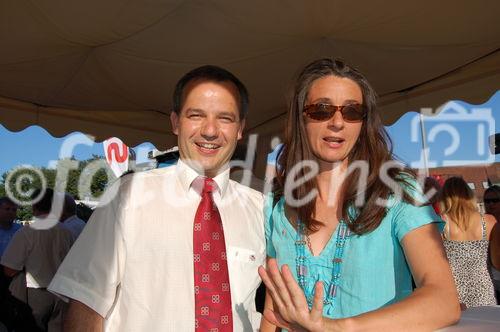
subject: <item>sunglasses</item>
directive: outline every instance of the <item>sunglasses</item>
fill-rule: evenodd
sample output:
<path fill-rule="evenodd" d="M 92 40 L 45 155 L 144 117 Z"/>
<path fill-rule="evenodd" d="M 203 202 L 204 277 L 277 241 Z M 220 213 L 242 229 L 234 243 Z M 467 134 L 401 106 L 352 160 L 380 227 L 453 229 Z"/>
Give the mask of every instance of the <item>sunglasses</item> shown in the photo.
<path fill-rule="evenodd" d="M 484 199 L 484 203 L 487 204 L 498 203 L 500 202 L 500 198 L 491 198 L 489 199 Z"/>
<path fill-rule="evenodd" d="M 303 111 L 310 119 L 318 121 L 324 121 L 329 120 L 334 117 L 335 112 L 340 111 L 342 115 L 343 120 L 349 122 L 357 122 L 361 121 L 365 118 L 366 114 L 365 109 L 363 105 L 358 103 L 345 105 L 341 106 L 337 106 L 328 104 L 319 103 L 317 104 L 312 104 L 305 106 Z"/>

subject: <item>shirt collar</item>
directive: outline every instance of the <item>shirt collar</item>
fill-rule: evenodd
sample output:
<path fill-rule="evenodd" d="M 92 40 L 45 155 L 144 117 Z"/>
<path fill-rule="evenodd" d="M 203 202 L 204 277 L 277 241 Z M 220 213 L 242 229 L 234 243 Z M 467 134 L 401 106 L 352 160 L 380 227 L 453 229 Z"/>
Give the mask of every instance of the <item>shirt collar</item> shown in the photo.
<path fill-rule="evenodd" d="M 179 158 L 177 165 L 177 174 L 182 187 L 185 192 L 189 191 L 193 182 L 200 174 L 193 169 L 186 163 Z M 221 197 L 223 197 L 227 189 L 228 184 L 229 180 L 229 175 L 230 171 L 228 167 L 227 169 L 220 173 L 212 179 L 217 183 L 218 190 L 220 193 Z"/>

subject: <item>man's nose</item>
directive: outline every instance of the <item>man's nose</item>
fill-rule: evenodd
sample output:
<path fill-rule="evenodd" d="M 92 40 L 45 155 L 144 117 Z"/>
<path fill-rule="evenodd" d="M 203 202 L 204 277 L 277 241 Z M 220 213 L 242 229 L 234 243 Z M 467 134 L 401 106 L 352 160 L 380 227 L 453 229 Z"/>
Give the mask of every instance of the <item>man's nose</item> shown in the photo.
<path fill-rule="evenodd" d="M 207 118 L 202 125 L 200 134 L 206 139 L 211 140 L 217 138 L 219 130 L 218 124 L 216 119 L 213 119 Z"/>

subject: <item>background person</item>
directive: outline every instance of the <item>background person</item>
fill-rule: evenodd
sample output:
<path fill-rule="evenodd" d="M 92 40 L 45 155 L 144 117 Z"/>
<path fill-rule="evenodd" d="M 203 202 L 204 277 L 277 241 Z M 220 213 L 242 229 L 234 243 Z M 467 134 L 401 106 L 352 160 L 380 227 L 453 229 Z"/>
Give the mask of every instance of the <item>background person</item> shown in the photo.
<path fill-rule="evenodd" d="M 483 197 L 483 201 L 485 209 L 485 212 L 494 216 L 496 220 L 500 220 L 500 186 L 496 185 L 495 185 L 488 187 L 485 191 Z"/>
<path fill-rule="evenodd" d="M 7 197 L 0 197 L 0 259 L 8 244 L 13 236 L 22 226 L 13 222 L 16 218 L 18 207 L 12 200 Z"/>
<path fill-rule="evenodd" d="M 284 149 L 279 158 L 280 169 L 277 175 L 278 185 L 266 205 L 266 229 L 268 268 L 258 268 L 268 291 L 261 331 L 274 331 L 275 326 L 295 330 L 320 331 L 377 330 L 433 330 L 456 322 L 460 314 L 456 291 L 437 226 L 442 222 L 430 206 L 418 206 L 415 201 L 424 201 L 413 175 L 393 162 L 387 137 L 376 109 L 375 92 L 361 73 L 338 59 L 320 59 L 306 66 L 295 83 L 293 97 L 289 107 Z M 293 171 L 305 161 L 319 168 L 312 178 L 308 168 L 300 168 L 295 177 Z M 390 164 L 386 175 L 392 181 L 390 186 L 382 181 L 381 170 Z M 361 204 L 355 202 L 360 194 L 366 195 Z M 418 288 L 413 293 L 412 276 Z M 398 199 L 395 192 L 402 192 Z"/>
<path fill-rule="evenodd" d="M 495 296 L 498 304 L 500 304 L 500 225 L 497 221 L 491 232 L 490 239 L 490 252 L 491 264 L 490 268 L 492 280 L 495 290 Z"/>
<path fill-rule="evenodd" d="M 487 268 L 489 240 L 492 229 L 496 221 L 493 215 L 487 214 L 483 215 L 479 212 L 476 200 L 473 192 L 461 177 L 451 177 L 445 181 L 441 195 L 441 206 L 442 216 L 446 223 L 443 235 L 446 253 L 450 263 L 461 304 L 470 307 L 492 305 L 496 304 L 493 285 Z"/>
<path fill-rule="evenodd" d="M 73 240 L 75 241 L 83 230 L 86 224 L 84 221 L 77 216 L 77 206 L 75 200 L 70 194 L 66 193 L 64 195 L 64 201 L 62 214 L 61 219 L 62 226 L 70 231 L 73 236 Z"/>
<path fill-rule="evenodd" d="M 47 287 L 70 248 L 73 242 L 71 232 L 61 227 L 60 222 L 55 222 L 48 217 L 51 211 L 54 192 L 50 189 L 46 189 L 39 201 L 33 204 L 33 212 L 35 228 L 30 225 L 22 228 L 15 234 L 2 256 L 1 263 L 4 267 L 4 273 L 9 277 L 13 277 L 22 272 L 25 272 L 26 294 L 12 294 L 25 302 L 30 306 L 37 325 L 44 331 L 61 331 L 63 314 L 66 305 L 59 297 L 47 291 Z M 31 197 L 34 201 L 40 194 L 40 190 L 36 190 Z"/>
<path fill-rule="evenodd" d="M 497 222 L 500 220 L 500 186 L 494 185 L 486 189 L 484 193 L 483 200 L 486 213 L 493 215 L 497 221 L 491 232 L 490 239 L 490 249 L 491 267 L 490 265 L 492 280 L 494 285 L 497 304 L 500 304 L 500 223 Z"/>

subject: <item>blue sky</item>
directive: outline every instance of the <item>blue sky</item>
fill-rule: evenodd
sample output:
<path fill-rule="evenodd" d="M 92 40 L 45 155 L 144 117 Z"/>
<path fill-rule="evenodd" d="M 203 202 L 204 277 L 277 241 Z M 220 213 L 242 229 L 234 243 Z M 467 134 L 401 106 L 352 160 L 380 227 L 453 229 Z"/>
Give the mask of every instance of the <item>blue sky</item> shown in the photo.
<path fill-rule="evenodd" d="M 25 164 L 40 167 L 51 167 L 52 161 L 58 160 L 62 143 L 69 138 L 82 139 L 83 134 L 79 133 L 73 133 L 61 138 L 57 138 L 52 136 L 43 128 L 36 126 L 29 127 L 19 132 L 10 132 L 0 124 L 0 151 L 2 151 L 2 158 L 0 164 L 0 175 L 16 166 Z M 94 154 L 99 155 L 104 155 L 104 152 L 102 143 L 94 143 L 91 145 L 80 144 L 75 146 L 72 155 L 78 160 L 85 160 L 89 158 Z M 147 160 L 147 152 L 155 147 L 149 143 L 145 143 L 133 148 L 137 154 L 137 158 L 138 162 L 143 162 Z"/>
<path fill-rule="evenodd" d="M 495 133 L 500 132 L 500 91 L 497 91 L 488 101 L 481 105 L 469 104 L 461 101 L 449 102 L 443 108 L 442 112 L 435 116 L 424 117 L 424 124 L 427 140 L 429 167 L 481 164 L 490 161 L 500 161 L 500 155 L 493 156 L 489 153 L 488 144 L 488 136 L 490 132 Z M 420 129 L 419 113 L 410 112 L 401 117 L 394 125 L 386 127 L 393 141 L 394 151 L 397 157 L 411 166 L 418 167 L 423 167 L 423 162 L 420 162 L 422 150 L 422 139 Z M 411 137 L 414 132 L 417 139 L 414 143 Z M 414 128 L 411 123 L 415 121 L 418 126 Z M 477 152 L 484 148 L 483 155 Z M 450 147 L 450 151 L 445 150 Z M 453 146 L 456 141 L 457 145 Z"/>
<path fill-rule="evenodd" d="M 479 106 L 465 103 L 459 101 L 447 108 L 440 115 L 425 119 L 424 124 L 428 138 L 429 159 L 436 166 L 445 166 L 447 161 L 450 164 L 464 164 L 481 163 L 490 156 L 486 154 L 478 155 L 478 143 L 485 145 L 489 126 L 494 125 L 493 132 L 500 132 L 500 90 L 484 104 L 479 107 L 491 109 L 491 117 L 490 121 L 478 110 Z M 0 150 L 2 154 L 0 165 L 0 174 L 22 164 L 47 167 L 51 165 L 51 161 L 58 159 L 61 145 L 66 138 L 82 134 L 74 133 L 62 138 L 55 138 L 42 128 L 33 126 L 19 132 L 11 132 L 0 125 Z M 420 166 L 423 164 L 418 162 L 421 158 L 422 142 L 420 132 L 420 126 L 412 127 L 412 122 L 419 114 L 411 112 L 406 114 L 393 125 L 386 127 L 393 141 L 395 155 L 411 166 Z M 76 147 L 73 154 L 77 160 L 84 160 L 90 158 L 92 154 L 103 155 L 103 148 L 101 143 L 95 143 L 90 146 L 81 144 Z M 134 148 L 139 162 L 146 160 L 146 153 L 154 147 L 148 142 Z M 459 137 L 459 143 L 454 151 L 453 146 L 446 154 L 446 150 L 452 143 L 453 133 Z M 469 116 L 455 116 L 459 111 L 468 112 Z M 417 132 L 416 141 L 412 141 L 411 132 Z M 431 142 L 431 131 L 436 134 Z M 500 162 L 500 154 L 494 159 Z"/>

